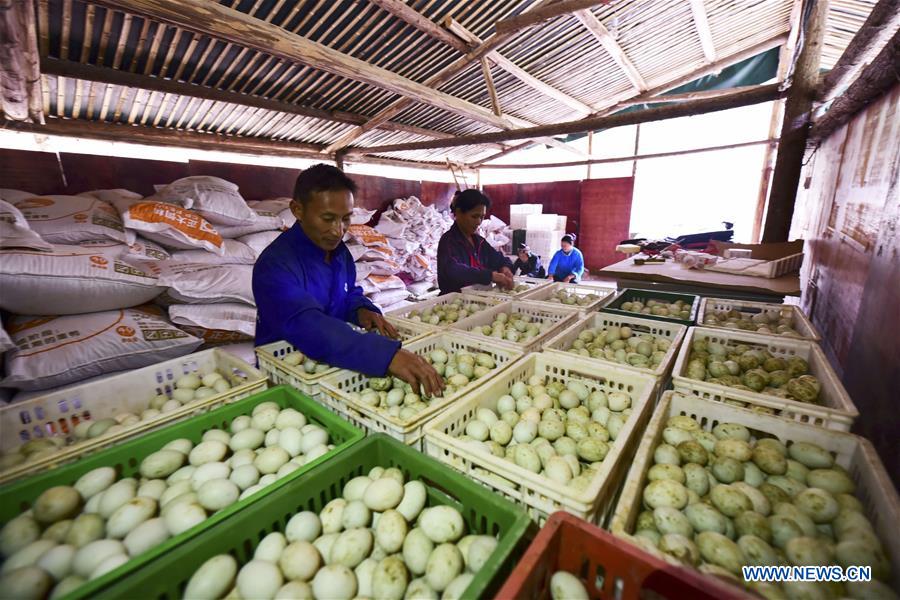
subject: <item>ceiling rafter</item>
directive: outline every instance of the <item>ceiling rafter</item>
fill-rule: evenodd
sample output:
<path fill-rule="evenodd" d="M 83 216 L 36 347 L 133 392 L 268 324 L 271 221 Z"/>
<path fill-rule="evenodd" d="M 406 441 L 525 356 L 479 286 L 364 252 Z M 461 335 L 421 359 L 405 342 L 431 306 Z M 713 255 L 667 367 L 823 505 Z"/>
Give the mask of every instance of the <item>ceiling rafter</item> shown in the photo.
<path fill-rule="evenodd" d="M 574 15 L 604 48 L 613 60 L 622 70 L 631 83 L 640 93 L 648 90 L 648 85 L 634 64 L 627 55 L 624 50 L 598 18 L 588 9 L 574 12 Z"/>
<path fill-rule="evenodd" d="M 706 61 L 710 63 L 716 62 L 718 59 L 706 10 L 703 0 L 689 0 L 695 26 Z"/>

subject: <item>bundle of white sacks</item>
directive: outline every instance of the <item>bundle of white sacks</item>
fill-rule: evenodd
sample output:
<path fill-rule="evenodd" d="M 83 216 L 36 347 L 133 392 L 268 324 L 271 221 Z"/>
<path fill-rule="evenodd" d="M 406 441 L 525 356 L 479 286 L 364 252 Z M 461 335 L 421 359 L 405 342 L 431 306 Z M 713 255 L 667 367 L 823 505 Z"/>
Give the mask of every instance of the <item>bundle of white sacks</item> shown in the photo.
<path fill-rule="evenodd" d="M 10 313 L 0 329 L 0 351 L 3 355 L 0 403 L 25 393 L 71 385 L 91 377 L 145 366 L 191 353 L 203 345 L 217 345 L 252 364 L 256 311 L 251 285 L 252 266 L 263 249 L 294 222 L 287 198 L 247 203 L 233 183 L 214 177 L 200 176 L 181 179 L 158 188 L 150 198 L 122 189 L 89 191 L 75 196 L 38 196 L 24 191 L 0 189 L 0 309 Z"/>

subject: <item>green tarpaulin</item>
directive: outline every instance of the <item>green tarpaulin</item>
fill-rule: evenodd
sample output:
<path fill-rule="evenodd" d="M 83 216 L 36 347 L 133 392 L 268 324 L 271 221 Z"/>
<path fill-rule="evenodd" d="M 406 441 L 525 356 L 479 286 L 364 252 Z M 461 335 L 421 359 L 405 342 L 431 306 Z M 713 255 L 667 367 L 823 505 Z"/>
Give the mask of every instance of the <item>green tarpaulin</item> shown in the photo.
<path fill-rule="evenodd" d="M 672 89 L 659 97 L 664 97 L 669 94 L 680 94 L 699 91 L 722 89 L 761 84 L 772 80 L 776 77 L 779 58 L 780 47 L 776 47 L 724 69 L 717 74 L 702 77 L 682 86 Z M 658 107 L 663 104 L 658 103 L 651 105 L 636 105 L 624 109 L 619 113 L 643 110 L 651 106 Z M 567 142 L 585 137 L 587 133 L 569 135 L 565 138 Z"/>

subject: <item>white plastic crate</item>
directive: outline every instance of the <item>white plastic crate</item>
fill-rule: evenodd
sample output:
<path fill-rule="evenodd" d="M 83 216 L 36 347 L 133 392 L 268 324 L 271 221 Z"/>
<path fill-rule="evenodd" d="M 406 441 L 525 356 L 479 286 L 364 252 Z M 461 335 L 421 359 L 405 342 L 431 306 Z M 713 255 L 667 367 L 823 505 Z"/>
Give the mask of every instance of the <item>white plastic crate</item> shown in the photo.
<path fill-rule="evenodd" d="M 393 322 L 403 322 L 411 325 L 424 327 L 431 332 L 446 330 L 448 326 L 444 325 L 433 325 L 413 320 L 408 315 L 414 311 L 421 312 L 426 309 L 441 305 L 447 305 L 458 299 L 462 300 L 463 307 L 471 311 L 482 311 L 492 307 L 500 302 L 499 298 L 479 295 L 474 296 L 461 293 L 450 293 L 412 304 L 385 314 Z"/>
<path fill-rule="evenodd" d="M 42 438 L 63 438 L 70 443 L 51 455 L 31 460 L 0 472 L 0 483 L 5 482 L 76 459 L 86 454 L 172 423 L 185 418 L 243 398 L 267 388 L 267 382 L 265 374 L 231 354 L 218 349 L 210 349 L 80 385 L 75 385 L 0 408 L 0 449 L 5 453 L 30 440 Z M 147 409 L 151 399 L 160 394 L 171 396 L 175 381 L 181 376 L 192 373 L 206 375 L 215 371 L 222 373 L 232 385 L 231 389 L 207 398 L 190 402 L 177 409 L 123 428 L 118 432 L 91 439 L 75 441 L 73 435 L 75 426 L 80 422 L 112 418 L 126 412 L 138 414 Z"/>
<path fill-rule="evenodd" d="M 472 382 L 460 390 L 437 401 L 408 421 L 393 417 L 372 407 L 353 400 L 350 394 L 355 392 L 359 393 L 368 387 L 370 377 L 363 374 L 349 371 L 341 371 L 321 380 L 322 393 L 320 399 L 326 406 L 352 423 L 374 433 L 384 433 L 408 445 L 420 447 L 426 423 L 469 392 L 478 388 L 501 373 L 511 364 L 522 355 L 522 351 L 497 345 L 453 332 L 438 332 L 405 345 L 405 349 L 423 356 L 437 349 L 456 352 L 461 351 L 491 354 L 497 366 L 487 375 Z"/>
<path fill-rule="evenodd" d="M 727 399 L 775 411 L 782 418 L 847 432 L 860 414 L 818 345 L 813 342 L 729 330 L 693 327 L 688 330 L 673 371 L 673 388 L 678 391 L 721 402 Z M 797 356 L 809 362 L 810 373 L 819 380 L 821 387 L 818 404 L 806 403 L 738 389 L 688 378 L 686 375 L 692 343 L 696 338 L 721 343 L 730 347 L 740 344 L 767 350 L 775 356 L 785 358 Z"/>
<path fill-rule="evenodd" d="M 892 563 L 893 589 L 900 587 L 900 537 L 894 534 L 900 521 L 900 501 L 896 490 L 870 442 L 859 436 L 788 421 L 748 410 L 667 390 L 663 395 L 646 428 L 626 478 L 623 489 L 610 522 L 609 530 L 615 535 L 629 539 L 634 530 L 637 518 L 642 510 L 642 493 L 656 447 L 661 443 L 663 431 L 669 418 L 678 415 L 688 416 L 696 419 L 705 431 L 710 431 L 720 423 L 737 423 L 746 426 L 755 438 L 773 436 L 788 446 L 799 441 L 816 444 L 834 454 L 836 464 L 846 469 L 856 485 L 856 496 L 861 502 Z"/>
<path fill-rule="evenodd" d="M 718 324 L 711 324 L 705 322 L 707 316 L 714 313 L 726 313 L 735 309 L 748 317 L 761 313 L 776 313 L 790 320 L 792 328 L 799 334 L 799 338 L 792 336 L 782 336 L 785 337 L 820 342 L 821 338 L 812 324 L 799 307 L 792 305 L 746 301 L 718 298 L 702 298 L 700 305 L 697 320 L 698 325 L 709 328 L 724 329 L 731 331 L 743 331 Z"/>
<path fill-rule="evenodd" d="M 580 315 L 579 311 L 575 308 L 516 300 L 511 302 L 506 302 L 460 321 L 451 326 L 451 330 L 461 331 L 478 338 L 486 340 L 490 343 L 519 349 L 524 352 L 538 351 L 546 341 L 553 337 L 557 332 L 575 322 Z M 551 324 L 551 328 L 528 340 L 514 342 L 503 339 L 486 336 L 473 330 L 491 324 L 499 313 L 530 315 L 534 321 Z"/>
<path fill-rule="evenodd" d="M 542 523 L 553 511 L 564 510 L 596 524 L 603 524 L 613 506 L 615 495 L 651 410 L 651 399 L 655 397 L 656 381 L 653 377 L 607 365 L 599 366 L 580 360 L 547 353 L 527 355 L 486 385 L 469 394 L 425 427 L 425 452 L 518 503 L 522 504 L 533 519 Z M 621 391 L 631 394 L 633 410 L 587 489 L 581 491 L 565 486 L 473 446 L 458 438 L 480 408 L 486 407 L 496 411 L 498 399 L 516 382 L 526 382 L 533 374 L 544 377 L 549 381 L 559 381 L 565 384 L 572 380 L 582 381 L 590 390 Z"/>
<path fill-rule="evenodd" d="M 494 284 L 486 285 L 473 285 L 462 288 L 462 294 L 470 295 L 489 297 L 499 301 L 507 301 L 511 299 L 521 299 L 524 295 L 532 292 L 536 289 L 550 285 L 551 282 L 545 279 L 518 276 L 513 278 L 515 286 L 526 286 L 527 289 L 520 291 L 504 290 Z"/>
<path fill-rule="evenodd" d="M 255 349 L 260 369 L 266 373 L 271 381 L 276 385 L 283 384 L 291 386 L 314 399 L 319 399 L 321 392 L 319 384 L 324 377 L 337 373 L 340 369 L 333 367 L 321 373 L 307 373 L 301 365 L 293 366 L 286 364 L 282 359 L 287 355 L 295 351 L 295 347 L 286 340 L 260 346 Z M 397 329 L 403 343 L 419 339 L 429 333 L 429 329 L 423 325 L 388 319 Z"/>
<path fill-rule="evenodd" d="M 666 379 L 671 371 L 683 339 L 687 330 L 687 326 L 633 317 L 626 317 L 608 313 L 593 313 L 560 333 L 544 344 L 545 352 L 557 353 L 568 358 L 574 357 L 600 365 L 612 365 L 653 376 L 661 383 Z M 632 329 L 635 335 L 648 334 L 669 339 L 671 344 L 662 362 L 654 369 L 642 368 L 603 359 L 582 356 L 569 352 L 573 342 L 578 338 L 579 334 L 587 329 L 603 329 L 611 326 L 626 326 Z"/>
<path fill-rule="evenodd" d="M 589 286 L 578 284 L 556 282 L 546 286 L 542 286 L 523 294 L 520 299 L 531 302 L 545 303 L 555 307 L 559 306 L 577 309 L 583 313 L 587 313 L 597 310 L 614 297 L 616 293 L 614 289 Z M 585 305 L 571 305 L 550 301 L 560 290 L 581 297 L 596 295 L 597 299 Z"/>

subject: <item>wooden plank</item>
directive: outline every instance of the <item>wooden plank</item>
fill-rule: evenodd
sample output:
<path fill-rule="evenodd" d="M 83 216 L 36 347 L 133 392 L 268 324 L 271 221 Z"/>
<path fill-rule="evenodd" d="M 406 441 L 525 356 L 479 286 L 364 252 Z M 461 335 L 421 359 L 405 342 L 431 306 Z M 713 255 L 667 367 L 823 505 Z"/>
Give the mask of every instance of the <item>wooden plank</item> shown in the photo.
<path fill-rule="evenodd" d="M 575 17 L 582 23 L 599 42 L 614 61 L 623 71 L 631 83 L 640 93 L 648 90 L 648 85 L 624 50 L 615 40 L 606 28 L 590 10 L 582 10 L 574 13 Z"/>
<path fill-rule="evenodd" d="M 506 120 L 495 115 L 489 110 L 406 78 L 387 70 L 334 50 L 324 45 L 287 32 L 281 28 L 216 3 L 202 0 L 98 0 L 97 4 L 146 16 L 195 32 L 201 33 L 291 61 L 306 64 L 327 72 L 394 92 L 415 101 L 440 108 L 471 119 L 498 127 L 508 126 Z"/>
<path fill-rule="evenodd" d="M 827 102 L 839 94 L 850 85 L 866 65 L 870 64 L 900 28 L 900 0 L 879 0 L 862 26 L 858 31 L 834 66 L 824 77 L 817 95 L 819 101 Z"/>
<path fill-rule="evenodd" d="M 612 0 L 560 0 L 551 4 L 520 15 L 499 21 L 495 25 L 495 30 L 499 33 L 509 34 L 521 31 L 548 20 L 567 14 L 605 4 L 609 4 Z"/>
<path fill-rule="evenodd" d="M 762 239 L 763 243 L 788 241 L 793 211 L 805 153 L 814 94 L 819 81 L 819 64 L 827 18 L 828 0 L 815 0 L 811 13 L 803 29 L 804 44 L 795 66 L 790 89 L 786 98 L 784 117 L 781 130 L 779 147 L 775 162 L 765 224 Z"/>
<path fill-rule="evenodd" d="M 695 26 L 705 58 L 708 63 L 716 62 L 718 58 L 713 41 L 712 34 L 703 0 L 690 0 L 690 5 Z"/>
<path fill-rule="evenodd" d="M 472 135 L 433 141 L 364 148 L 353 148 L 345 153 L 349 155 L 367 154 L 451 147 L 478 144 L 486 142 L 500 142 L 513 140 L 532 139 L 537 137 L 583 133 L 588 131 L 701 114 L 771 101 L 781 97 L 782 93 L 779 88 L 779 84 L 768 84 L 754 89 L 716 98 L 706 99 L 602 117 L 592 117 L 580 120 L 500 132 Z"/>

